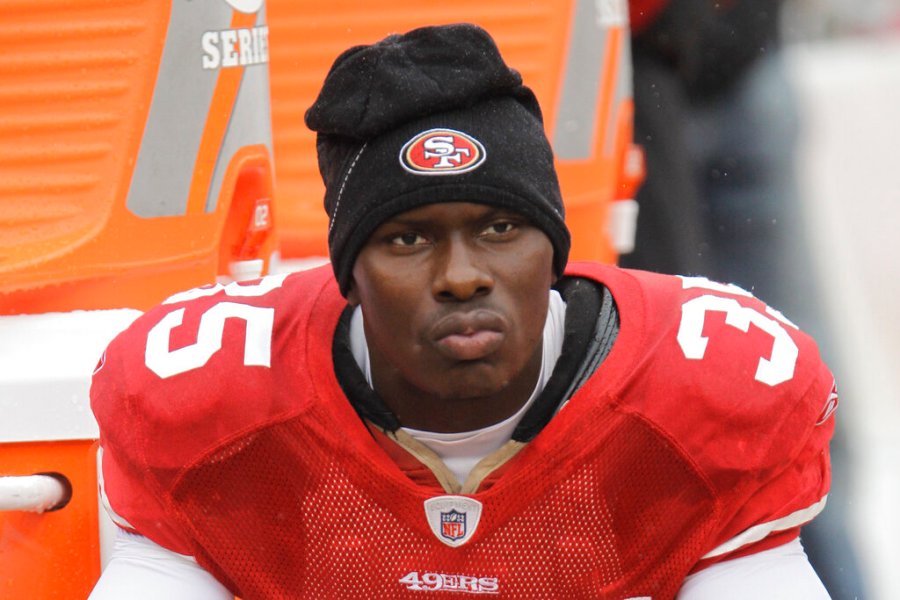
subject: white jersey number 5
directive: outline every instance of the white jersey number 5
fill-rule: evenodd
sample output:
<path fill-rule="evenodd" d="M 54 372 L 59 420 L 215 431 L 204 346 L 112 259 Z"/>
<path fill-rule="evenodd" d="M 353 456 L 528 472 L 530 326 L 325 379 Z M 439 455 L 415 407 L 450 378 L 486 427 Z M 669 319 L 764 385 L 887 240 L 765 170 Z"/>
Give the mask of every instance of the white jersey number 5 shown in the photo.
<path fill-rule="evenodd" d="M 741 305 L 736 299 L 717 295 L 707 294 L 692 299 L 682 304 L 682 316 L 677 336 L 678 343 L 687 359 L 700 360 L 706 353 L 708 338 L 702 335 L 706 314 L 711 311 L 726 313 L 725 323 L 747 333 L 751 323 L 773 337 L 773 344 L 770 356 L 760 358 L 754 379 L 770 386 L 774 386 L 789 380 L 793 377 L 799 351 L 796 344 L 782 325 L 777 321 L 752 308 Z M 683 278 L 684 287 L 700 287 L 716 291 L 746 296 L 750 295 L 736 286 L 724 286 L 702 278 Z M 776 317 L 781 316 L 773 312 Z"/>
<path fill-rule="evenodd" d="M 270 366 L 271 354 L 271 342 L 274 319 L 274 309 L 235 302 L 220 302 L 213 305 L 202 314 L 198 328 L 196 342 L 181 348 L 170 350 L 171 331 L 182 324 L 185 308 L 179 308 L 169 313 L 149 330 L 145 353 L 145 365 L 163 379 L 201 367 L 222 347 L 225 320 L 229 318 L 243 319 L 246 324 L 243 360 L 245 366 Z M 176 294 L 163 303 L 168 304 L 210 295 L 223 291 L 228 298 L 261 296 L 281 286 L 286 275 L 266 277 L 257 284 L 248 285 L 232 284 L 192 290 Z"/>

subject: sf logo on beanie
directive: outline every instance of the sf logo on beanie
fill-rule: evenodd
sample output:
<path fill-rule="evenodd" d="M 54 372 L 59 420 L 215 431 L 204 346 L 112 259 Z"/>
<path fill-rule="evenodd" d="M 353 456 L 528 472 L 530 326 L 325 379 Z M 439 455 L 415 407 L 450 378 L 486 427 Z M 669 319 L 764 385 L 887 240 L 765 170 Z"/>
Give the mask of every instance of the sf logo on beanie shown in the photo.
<path fill-rule="evenodd" d="M 473 170 L 482 164 L 486 156 L 483 145 L 473 137 L 465 133 L 450 129 L 430 129 L 416 135 L 405 144 L 401 150 L 399 159 L 403 168 L 414 174 L 429 175 L 459 174 Z"/>

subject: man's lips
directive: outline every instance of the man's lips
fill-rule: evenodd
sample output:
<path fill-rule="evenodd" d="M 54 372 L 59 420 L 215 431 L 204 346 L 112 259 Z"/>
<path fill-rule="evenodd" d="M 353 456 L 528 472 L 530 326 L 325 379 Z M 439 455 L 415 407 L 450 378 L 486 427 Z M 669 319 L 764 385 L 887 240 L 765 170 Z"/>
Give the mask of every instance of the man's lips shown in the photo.
<path fill-rule="evenodd" d="M 466 313 L 453 313 L 440 319 L 431 330 L 431 337 L 440 353 L 453 360 L 465 361 L 482 359 L 496 351 L 505 339 L 505 321 L 500 315 L 488 310 L 478 310 Z"/>

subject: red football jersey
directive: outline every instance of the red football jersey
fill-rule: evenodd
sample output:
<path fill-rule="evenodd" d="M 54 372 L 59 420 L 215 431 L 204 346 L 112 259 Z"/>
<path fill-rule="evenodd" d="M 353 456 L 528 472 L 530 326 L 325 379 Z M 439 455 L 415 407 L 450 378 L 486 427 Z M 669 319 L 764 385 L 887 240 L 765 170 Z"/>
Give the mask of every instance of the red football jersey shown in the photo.
<path fill-rule="evenodd" d="M 833 428 L 833 380 L 811 341 L 786 319 L 740 289 L 708 281 L 629 271 L 607 266 L 575 264 L 568 274 L 597 280 L 610 289 L 620 311 L 620 332 L 608 357 L 549 424 L 474 494 L 450 495 L 412 475 L 416 460 L 394 460 L 354 411 L 335 378 L 331 347 L 337 320 L 345 306 L 328 268 L 181 293 L 145 315 L 112 342 L 92 382 L 92 405 L 100 425 L 105 493 L 122 524 L 177 552 L 190 555 L 242 598 L 397 598 L 480 593 L 518 598 L 673 598 L 686 575 L 710 563 L 785 543 L 822 507 L 829 484 L 828 442 Z"/>

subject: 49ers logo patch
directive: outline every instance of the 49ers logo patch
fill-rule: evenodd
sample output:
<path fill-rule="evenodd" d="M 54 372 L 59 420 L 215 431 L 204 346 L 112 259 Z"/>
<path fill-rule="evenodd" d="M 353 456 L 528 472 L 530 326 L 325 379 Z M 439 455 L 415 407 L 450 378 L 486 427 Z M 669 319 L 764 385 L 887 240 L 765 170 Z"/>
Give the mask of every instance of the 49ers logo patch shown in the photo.
<path fill-rule="evenodd" d="M 404 169 L 412 173 L 422 175 L 447 175 L 458 174 L 470 171 L 481 165 L 487 156 L 482 144 L 470 135 L 456 130 L 439 128 L 421 132 L 408 141 L 402 148 L 400 154 L 400 162 Z"/>

